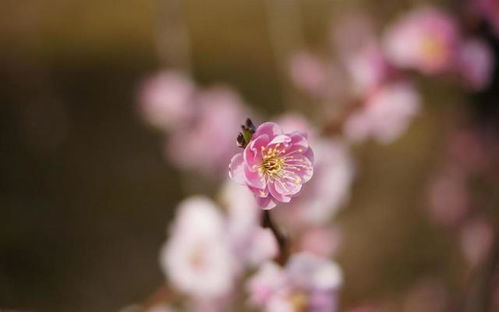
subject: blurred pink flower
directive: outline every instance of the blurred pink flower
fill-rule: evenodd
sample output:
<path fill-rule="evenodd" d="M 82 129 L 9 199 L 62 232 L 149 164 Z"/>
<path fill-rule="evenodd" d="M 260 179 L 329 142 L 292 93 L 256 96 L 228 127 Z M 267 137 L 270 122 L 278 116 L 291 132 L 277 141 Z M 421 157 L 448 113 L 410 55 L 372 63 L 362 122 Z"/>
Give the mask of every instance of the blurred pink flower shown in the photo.
<path fill-rule="evenodd" d="M 460 238 L 461 242 L 461 248 L 465 257 L 471 265 L 479 265 L 485 261 L 491 249 L 493 242 L 493 229 L 490 223 L 485 220 L 478 219 L 469 221 L 463 225 Z"/>
<path fill-rule="evenodd" d="M 157 74 L 145 80 L 142 85 L 139 91 L 139 98 L 140 110 L 144 118 L 150 125 L 163 130 L 171 130 L 189 121 L 194 112 L 193 99 L 195 91 L 195 87 L 190 79 L 184 74 L 172 71 L 165 71 Z"/>
<path fill-rule="evenodd" d="M 295 311 L 320 312 L 332 312 L 337 311 L 337 293 L 342 281 L 341 271 L 337 265 L 329 260 L 305 253 L 300 253 L 292 256 L 284 269 L 273 263 L 265 263 L 260 269 L 248 282 L 248 289 L 250 293 L 250 303 L 268 312 Z"/>
<path fill-rule="evenodd" d="M 390 143 L 399 137 L 407 128 L 410 121 L 419 113 L 420 107 L 420 97 L 418 93 L 410 83 L 400 81 L 384 85 L 369 96 L 364 104 L 348 118 L 344 126 L 344 131 L 346 135 L 350 140 L 357 141 L 365 140 L 369 137 L 373 137 L 382 143 Z"/>
<path fill-rule="evenodd" d="M 472 90 L 478 91 L 485 88 L 490 84 L 492 77 L 492 73 L 494 66 L 494 56 L 489 46 L 484 41 L 477 39 L 472 39 L 463 43 L 459 52 L 459 71 L 465 82 Z"/>
<path fill-rule="evenodd" d="M 495 0 L 470 0 L 472 8 L 476 13 L 489 22 L 494 31 L 497 37 L 499 34 L 499 1 Z"/>
<path fill-rule="evenodd" d="M 413 11 L 403 16 L 388 29 L 385 38 L 385 49 L 388 59 L 396 65 L 405 68 L 417 69 L 425 74 L 438 74 L 447 71 L 453 67 L 458 46 L 459 36 L 457 27 L 454 18 L 445 12 L 437 8 L 431 7 L 424 7 Z"/>
<path fill-rule="evenodd" d="M 247 115 L 246 109 L 239 96 L 229 88 L 223 87 L 215 87 L 201 92 L 196 96 L 195 107 L 196 113 L 193 122 L 172 132 L 167 143 L 167 149 L 168 155 L 175 165 L 185 169 L 195 169 L 210 177 L 216 177 L 221 178 L 225 168 L 232 155 L 238 151 L 233 134 L 238 132 L 240 128 L 240 121 L 245 119 Z"/>
<path fill-rule="evenodd" d="M 353 181 L 354 173 L 354 166 L 353 161 L 349 154 L 347 147 L 339 141 L 332 140 L 316 139 L 312 139 L 311 143 L 314 147 L 314 156 L 315 160 L 314 169 L 314 178 L 310 182 L 303 186 L 302 192 L 299 197 L 290 203 L 283 205 L 287 209 L 282 209 L 276 212 L 281 220 L 291 227 L 296 229 L 313 225 L 322 225 L 328 223 L 335 214 L 349 198 L 351 185 Z"/>
<path fill-rule="evenodd" d="M 328 88 L 328 74 L 325 65 L 315 56 L 307 52 L 303 51 L 292 56 L 290 67 L 291 80 L 296 86 L 310 95 L 316 97 L 324 95 Z"/>
<path fill-rule="evenodd" d="M 449 153 L 452 159 L 456 161 L 456 165 L 467 171 L 483 171 L 489 168 L 491 161 L 490 156 L 485 147 L 486 145 L 482 136 L 476 129 L 465 129 L 461 128 L 455 130 L 450 134 L 449 143 Z"/>
<path fill-rule="evenodd" d="M 403 312 L 438 312 L 449 311 L 450 300 L 448 291 L 441 281 L 430 279 L 426 279 L 417 283 L 409 290 L 403 303 Z"/>
<path fill-rule="evenodd" d="M 383 84 L 391 74 L 393 70 L 387 62 L 381 49 L 373 39 L 371 43 L 366 45 L 362 48 L 349 54 L 345 61 L 346 68 L 352 80 L 352 88 L 357 95 L 364 95 Z"/>
<path fill-rule="evenodd" d="M 375 28 L 371 19 L 368 15 L 360 12 L 353 12 L 340 17 L 340 21 L 334 23 L 333 35 L 336 51 L 349 79 L 350 86 L 348 86 L 353 92 L 353 96 L 361 96 L 365 95 L 386 81 L 393 73 L 393 69 L 385 58 L 383 50 L 380 46 L 379 41 L 374 31 Z"/>
<path fill-rule="evenodd" d="M 283 132 L 288 133 L 295 131 L 301 132 L 302 133 L 306 133 L 309 140 L 312 141 L 317 137 L 317 129 L 313 128 L 308 120 L 302 114 L 295 112 L 289 112 L 282 115 L 277 119 L 277 123 L 282 127 Z"/>
<path fill-rule="evenodd" d="M 454 226 L 461 222 L 468 212 L 470 200 L 466 182 L 466 178 L 464 173 L 459 168 L 449 167 L 437 176 L 430 186 L 429 195 L 429 210 L 430 214 L 435 221 L 446 226 Z"/>
<path fill-rule="evenodd" d="M 222 187 L 221 200 L 224 206 L 227 210 L 228 234 L 234 255 L 238 260 L 238 268 L 241 272 L 248 267 L 253 267 L 272 259 L 277 255 L 278 251 L 277 243 L 271 231 L 260 226 L 261 210 L 258 206 L 252 193 L 247 187 L 237 184 L 232 181 L 229 181 Z"/>
<path fill-rule="evenodd" d="M 300 235 L 298 243 L 299 244 L 298 249 L 303 252 L 307 252 L 321 257 L 328 258 L 335 254 L 337 251 L 341 242 L 341 233 L 339 229 L 335 227 L 329 226 L 315 227 L 309 228 Z"/>
<path fill-rule="evenodd" d="M 248 186 L 255 196 L 260 207 L 264 209 L 270 209 L 276 206 L 276 202 L 288 202 L 300 192 L 303 184 L 309 181 L 313 173 L 313 153 L 305 135 L 299 132 L 283 133 L 282 129 L 276 124 L 271 122 L 266 122 L 259 126 L 244 151 L 235 155 L 230 162 L 229 171 L 230 177 L 237 182 Z"/>
<path fill-rule="evenodd" d="M 180 203 L 177 216 L 171 230 L 169 239 L 161 251 L 160 264 L 168 279 L 174 287 L 183 292 L 197 298 L 211 298 L 223 296 L 229 292 L 233 283 L 235 267 L 235 260 L 231 252 L 225 229 L 225 220 L 213 202 L 207 198 L 199 196 L 189 198 Z"/>

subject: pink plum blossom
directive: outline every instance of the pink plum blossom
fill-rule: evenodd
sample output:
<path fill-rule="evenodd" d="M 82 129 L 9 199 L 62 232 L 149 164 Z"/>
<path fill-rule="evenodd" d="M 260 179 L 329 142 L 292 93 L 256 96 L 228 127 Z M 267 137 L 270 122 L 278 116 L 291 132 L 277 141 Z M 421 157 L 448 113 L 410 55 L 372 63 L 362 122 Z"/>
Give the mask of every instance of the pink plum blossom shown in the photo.
<path fill-rule="evenodd" d="M 258 205 L 264 209 L 270 209 L 276 206 L 276 202 L 287 203 L 300 192 L 303 184 L 309 181 L 313 173 L 313 154 L 305 134 L 298 132 L 284 133 L 276 123 L 266 122 L 259 126 L 244 151 L 235 155 L 230 162 L 229 171 L 230 177 L 237 182 L 247 185 L 257 200 Z"/>
<path fill-rule="evenodd" d="M 355 14 L 349 14 L 345 17 L 339 23 L 335 23 L 334 34 L 335 44 L 341 61 L 350 80 L 350 86 L 355 96 L 364 95 L 380 85 L 392 74 L 392 68 L 385 58 L 384 53 L 373 30 L 373 23 L 367 15 L 358 12 Z"/>
<path fill-rule="evenodd" d="M 459 53 L 459 71 L 465 82 L 472 90 L 478 91 L 485 88 L 490 84 L 492 77 L 492 73 L 494 66 L 494 56 L 489 46 L 484 41 L 477 39 L 470 39 L 461 45 Z"/>
<path fill-rule="evenodd" d="M 349 117 L 344 126 L 344 131 L 347 137 L 353 141 L 359 141 L 367 139 L 369 137 L 373 137 L 378 141 L 382 143 L 390 143 L 399 137 L 407 128 L 410 121 L 419 113 L 420 107 L 420 97 L 418 93 L 410 83 L 401 81 L 397 81 L 384 85 L 367 98 L 366 102 Z"/>
<path fill-rule="evenodd" d="M 199 196 L 189 198 L 180 203 L 177 216 L 171 230 L 169 239 L 161 251 L 160 264 L 171 285 L 180 291 L 200 299 L 214 298 L 223 296 L 229 292 L 233 284 L 235 261 L 231 252 L 225 229 L 225 220 L 213 202 L 207 198 Z"/>
<path fill-rule="evenodd" d="M 453 167 L 449 167 L 438 174 L 433 182 L 431 183 L 429 191 L 429 211 L 432 218 L 437 222 L 446 226 L 456 226 L 462 221 L 469 211 L 470 207 L 470 195 L 466 183 L 466 174 L 458 168 Z"/>
<path fill-rule="evenodd" d="M 248 290 L 250 294 L 250 303 L 255 306 L 262 308 L 265 312 L 292 312 L 296 311 L 317 312 L 332 312 L 337 311 L 337 293 L 342 281 L 341 271 L 337 265 L 329 260 L 306 253 L 300 253 L 292 256 L 286 266 L 283 268 L 271 262 L 264 264 L 260 269 L 248 282 Z"/>
<path fill-rule="evenodd" d="M 449 311 L 450 303 L 449 293 L 445 286 L 441 281 L 433 279 L 425 279 L 416 283 L 408 292 L 403 303 L 403 312 L 419 312 L 423 311 L 428 312 L 436 312 Z"/>
<path fill-rule="evenodd" d="M 326 66 L 315 56 L 307 52 L 300 52 L 293 55 L 291 60 L 290 69 L 291 80 L 297 87 L 311 95 L 316 97 L 319 96 L 324 95 L 328 88 L 328 74 L 326 70 Z"/>
<path fill-rule="evenodd" d="M 142 85 L 139 92 L 139 98 L 140 110 L 144 118 L 150 125 L 163 130 L 171 130 L 189 121 L 193 114 L 193 99 L 195 91 L 195 87 L 190 79 L 184 74 L 167 70 L 166 72 L 161 72 L 152 77 L 148 78 Z"/>
<path fill-rule="evenodd" d="M 476 220 L 471 220 L 465 223 L 461 231 L 460 240 L 461 248 L 466 259 L 470 264 L 475 266 L 484 262 L 491 250 L 494 239 L 493 227 L 487 220 L 481 219 L 474 219 Z"/>
<path fill-rule="evenodd" d="M 340 245 L 342 236 L 340 231 L 337 227 L 330 226 L 313 227 L 309 228 L 302 233 L 299 238 L 298 243 L 299 244 L 298 249 L 301 251 L 307 252 L 321 257 L 330 257 L 336 253 Z"/>
<path fill-rule="evenodd" d="M 495 0 L 471 0 L 471 8 L 475 13 L 479 15 L 487 21 L 493 29 L 496 35 L 499 36 L 499 1 Z"/>
<path fill-rule="evenodd" d="M 456 53 L 459 42 L 459 35 L 456 23 L 453 17 L 438 8 L 428 7 L 424 7 L 413 11 L 403 16 L 391 26 L 388 30 L 384 41 L 386 54 L 389 60 L 399 67 L 418 70 L 425 74 L 437 74 L 445 72 L 453 68 L 456 55 Z"/>
<path fill-rule="evenodd" d="M 366 94 L 370 91 L 380 86 L 392 74 L 393 70 L 386 60 L 384 55 L 381 49 L 376 42 L 367 45 L 361 49 L 350 54 L 349 56 L 345 61 L 346 68 L 352 80 L 352 86 L 354 93 L 362 95 Z"/>
<path fill-rule="evenodd" d="M 186 169 L 197 170 L 208 177 L 216 177 L 220 178 L 232 156 L 237 152 L 237 147 L 234 143 L 234 135 L 240 128 L 240 122 L 248 115 L 245 106 L 237 93 L 226 87 L 213 87 L 198 94 L 195 100 L 195 108 L 196 112 L 193 122 L 171 133 L 167 142 L 167 153 L 172 162 L 181 168 Z"/>

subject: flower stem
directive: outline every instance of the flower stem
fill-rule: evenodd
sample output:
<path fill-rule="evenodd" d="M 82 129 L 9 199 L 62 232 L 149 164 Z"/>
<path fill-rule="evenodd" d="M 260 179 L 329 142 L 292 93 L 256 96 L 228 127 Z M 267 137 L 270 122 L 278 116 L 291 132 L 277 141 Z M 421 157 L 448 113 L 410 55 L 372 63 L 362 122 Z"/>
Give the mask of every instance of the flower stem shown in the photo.
<path fill-rule="evenodd" d="M 271 230 L 277 242 L 279 250 L 279 253 L 275 259 L 276 262 L 282 265 L 286 263 L 289 257 L 289 243 L 287 237 L 282 233 L 274 222 L 271 216 L 270 210 L 263 210 L 262 218 L 261 221 L 261 225 L 263 228 L 267 228 Z"/>

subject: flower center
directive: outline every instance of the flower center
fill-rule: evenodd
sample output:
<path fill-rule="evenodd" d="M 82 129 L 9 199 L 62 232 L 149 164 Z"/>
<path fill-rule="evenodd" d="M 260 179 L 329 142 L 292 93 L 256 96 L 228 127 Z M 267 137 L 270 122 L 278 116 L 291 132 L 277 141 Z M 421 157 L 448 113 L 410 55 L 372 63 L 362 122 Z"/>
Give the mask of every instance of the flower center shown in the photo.
<path fill-rule="evenodd" d="M 277 144 L 275 148 L 268 149 L 263 157 L 262 165 L 261 170 L 265 175 L 270 176 L 277 176 L 284 167 L 285 163 L 285 157 L 278 156 L 285 151 L 279 148 L 279 144 Z"/>

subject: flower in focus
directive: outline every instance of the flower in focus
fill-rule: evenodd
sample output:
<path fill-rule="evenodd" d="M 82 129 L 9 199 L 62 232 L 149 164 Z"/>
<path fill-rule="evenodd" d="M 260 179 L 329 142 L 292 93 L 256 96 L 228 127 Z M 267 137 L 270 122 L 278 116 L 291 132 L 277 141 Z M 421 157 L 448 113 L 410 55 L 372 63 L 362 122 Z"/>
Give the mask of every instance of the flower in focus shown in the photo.
<path fill-rule="evenodd" d="M 143 84 L 139 92 L 139 96 L 140 110 L 145 120 L 154 127 L 164 130 L 171 130 L 189 121 L 193 113 L 193 104 L 192 102 L 195 90 L 195 86 L 184 74 L 171 71 L 162 72 L 146 80 Z"/>
<path fill-rule="evenodd" d="M 179 205 L 177 218 L 171 230 L 170 237 L 161 252 L 160 263 L 164 272 L 173 286 L 177 289 L 196 298 L 212 298 L 225 295 L 232 287 L 234 271 L 234 260 L 230 250 L 225 231 L 223 216 L 211 200 L 200 196 L 186 199 Z"/>
<path fill-rule="evenodd" d="M 318 312 L 332 312 L 337 311 L 337 293 L 342 281 L 341 271 L 337 265 L 329 260 L 306 253 L 299 253 L 291 257 L 285 268 L 280 268 L 277 264 L 270 262 L 263 265 L 260 269 L 248 282 L 247 288 L 250 294 L 250 303 L 255 306 L 262 308 L 265 312 L 295 311 Z"/>
<path fill-rule="evenodd" d="M 407 128 L 409 123 L 412 119 L 420 110 L 420 96 L 411 84 L 404 82 L 393 82 L 385 85 L 375 91 L 372 95 L 368 97 L 365 103 L 347 119 L 344 128 L 345 133 L 350 140 L 357 141 L 365 140 L 368 137 L 373 137 L 382 143 L 390 143 L 400 136 Z"/>
<path fill-rule="evenodd" d="M 230 162 L 229 171 L 230 177 L 237 182 L 247 185 L 255 196 L 260 207 L 267 209 L 275 208 L 276 202 L 288 202 L 300 192 L 303 184 L 309 181 L 313 173 L 313 153 L 305 135 L 299 132 L 283 133 L 282 129 L 276 124 L 271 122 L 265 122 L 258 127 L 243 152 L 236 154 Z"/>
<path fill-rule="evenodd" d="M 466 84 L 473 90 L 477 91 L 485 88 L 491 83 L 492 73 L 494 66 L 494 59 L 493 54 L 489 46 L 484 41 L 476 39 L 472 39 L 463 43 L 459 52 L 459 70 Z"/>
<path fill-rule="evenodd" d="M 450 70 L 454 64 L 456 51 L 459 38 L 458 30 L 454 19 L 446 13 L 436 8 L 428 7 L 415 10 L 402 17 L 389 28 L 386 34 L 385 41 L 385 48 L 388 59 L 396 65 L 405 68 L 416 69 L 425 74 L 437 74 Z"/>
<path fill-rule="evenodd" d="M 195 108 L 196 112 L 192 123 L 178 129 L 170 134 L 167 144 L 167 152 L 170 159 L 178 166 L 185 169 L 196 169 L 210 177 L 220 177 L 231 157 L 238 150 L 234 144 L 233 133 L 237 132 L 240 126 L 240 122 L 247 114 L 245 106 L 240 98 L 235 92 L 228 88 L 224 87 L 215 87 L 204 91 L 200 92 L 195 100 Z"/>

